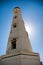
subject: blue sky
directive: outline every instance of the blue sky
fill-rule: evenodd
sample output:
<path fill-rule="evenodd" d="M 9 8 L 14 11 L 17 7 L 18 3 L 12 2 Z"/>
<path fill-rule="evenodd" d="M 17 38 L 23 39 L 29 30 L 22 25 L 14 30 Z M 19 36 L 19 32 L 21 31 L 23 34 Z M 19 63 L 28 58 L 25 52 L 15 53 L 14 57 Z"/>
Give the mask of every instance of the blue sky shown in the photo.
<path fill-rule="evenodd" d="M 30 35 L 30 39 L 33 51 L 34 52 L 38 52 L 40 54 L 40 58 L 42 62 L 43 60 L 43 5 L 41 1 L 34 1 L 30 0 L 32 1 L 28 0 L 11 0 L 13 1 L 9 0 L 4 0 L 0 1 L 0 55 L 2 55 L 6 53 L 6 49 L 9 36 L 11 26 L 13 15 L 13 8 L 17 6 L 21 8 L 22 12 L 22 17 L 25 23 L 26 27 L 28 27 L 28 28 L 29 29 L 29 26 L 31 26 L 31 29 L 30 27 L 31 32 L 32 33 L 28 35 Z M 29 30 L 28 30 L 26 31 L 29 32 Z M 33 29 L 34 29 L 34 30 L 33 31 Z"/>

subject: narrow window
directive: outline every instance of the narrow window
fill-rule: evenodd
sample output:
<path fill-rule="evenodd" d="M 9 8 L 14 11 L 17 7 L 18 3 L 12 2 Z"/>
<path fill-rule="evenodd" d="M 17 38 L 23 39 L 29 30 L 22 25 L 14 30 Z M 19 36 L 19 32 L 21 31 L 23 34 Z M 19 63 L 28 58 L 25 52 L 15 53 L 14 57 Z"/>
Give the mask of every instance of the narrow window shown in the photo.
<path fill-rule="evenodd" d="M 16 28 L 16 22 L 14 25 L 13 23 L 13 27 Z"/>
<path fill-rule="evenodd" d="M 14 38 L 11 43 L 12 45 L 12 49 L 16 49 L 16 38 Z"/>
<path fill-rule="evenodd" d="M 15 20 L 17 17 L 18 16 L 14 16 Z"/>

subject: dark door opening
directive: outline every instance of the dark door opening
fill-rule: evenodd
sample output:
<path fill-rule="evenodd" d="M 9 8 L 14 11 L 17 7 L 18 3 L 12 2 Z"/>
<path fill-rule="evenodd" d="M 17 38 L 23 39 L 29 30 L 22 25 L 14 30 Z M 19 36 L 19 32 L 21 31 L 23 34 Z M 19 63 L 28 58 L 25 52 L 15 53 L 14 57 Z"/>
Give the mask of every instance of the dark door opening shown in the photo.
<path fill-rule="evenodd" d="M 12 43 L 12 49 L 16 49 L 16 38 L 14 38 L 11 43 Z"/>

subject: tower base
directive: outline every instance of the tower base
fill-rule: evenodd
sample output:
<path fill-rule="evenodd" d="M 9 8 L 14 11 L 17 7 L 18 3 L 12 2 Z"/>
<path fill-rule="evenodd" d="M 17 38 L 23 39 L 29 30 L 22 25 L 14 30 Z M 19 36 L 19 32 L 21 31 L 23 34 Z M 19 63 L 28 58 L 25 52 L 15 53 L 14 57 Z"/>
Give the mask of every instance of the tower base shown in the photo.
<path fill-rule="evenodd" d="M 3 56 L 1 56 L 1 62 L 0 63 L 3 65 L 41 65 L 39 55 L 38 53 L 30 52 L 17 52 L 19 53 L 7 54 Z"/>

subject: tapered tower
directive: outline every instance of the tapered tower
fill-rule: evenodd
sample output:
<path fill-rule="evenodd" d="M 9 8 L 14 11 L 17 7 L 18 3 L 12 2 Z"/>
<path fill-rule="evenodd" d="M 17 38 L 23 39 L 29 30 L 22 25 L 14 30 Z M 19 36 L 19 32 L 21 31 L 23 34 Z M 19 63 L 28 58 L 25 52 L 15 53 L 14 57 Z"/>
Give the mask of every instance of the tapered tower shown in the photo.
<path fill-rule="evenodd" d="M 11 53 L 19 51 L 22 52 L 20 51 L 25 51 L 32 52 L 32 50 L 29 38 L 28 39 L 28 34 L 25 29 L 24 22 L 22 18 L 21 9 L 18 7 L 14 8 L 14 12 L 13 10 L 14 14 L 13 21 L 11 27 L 11 29 L 9 37 L 7 49 L 7 53 Z"/>

